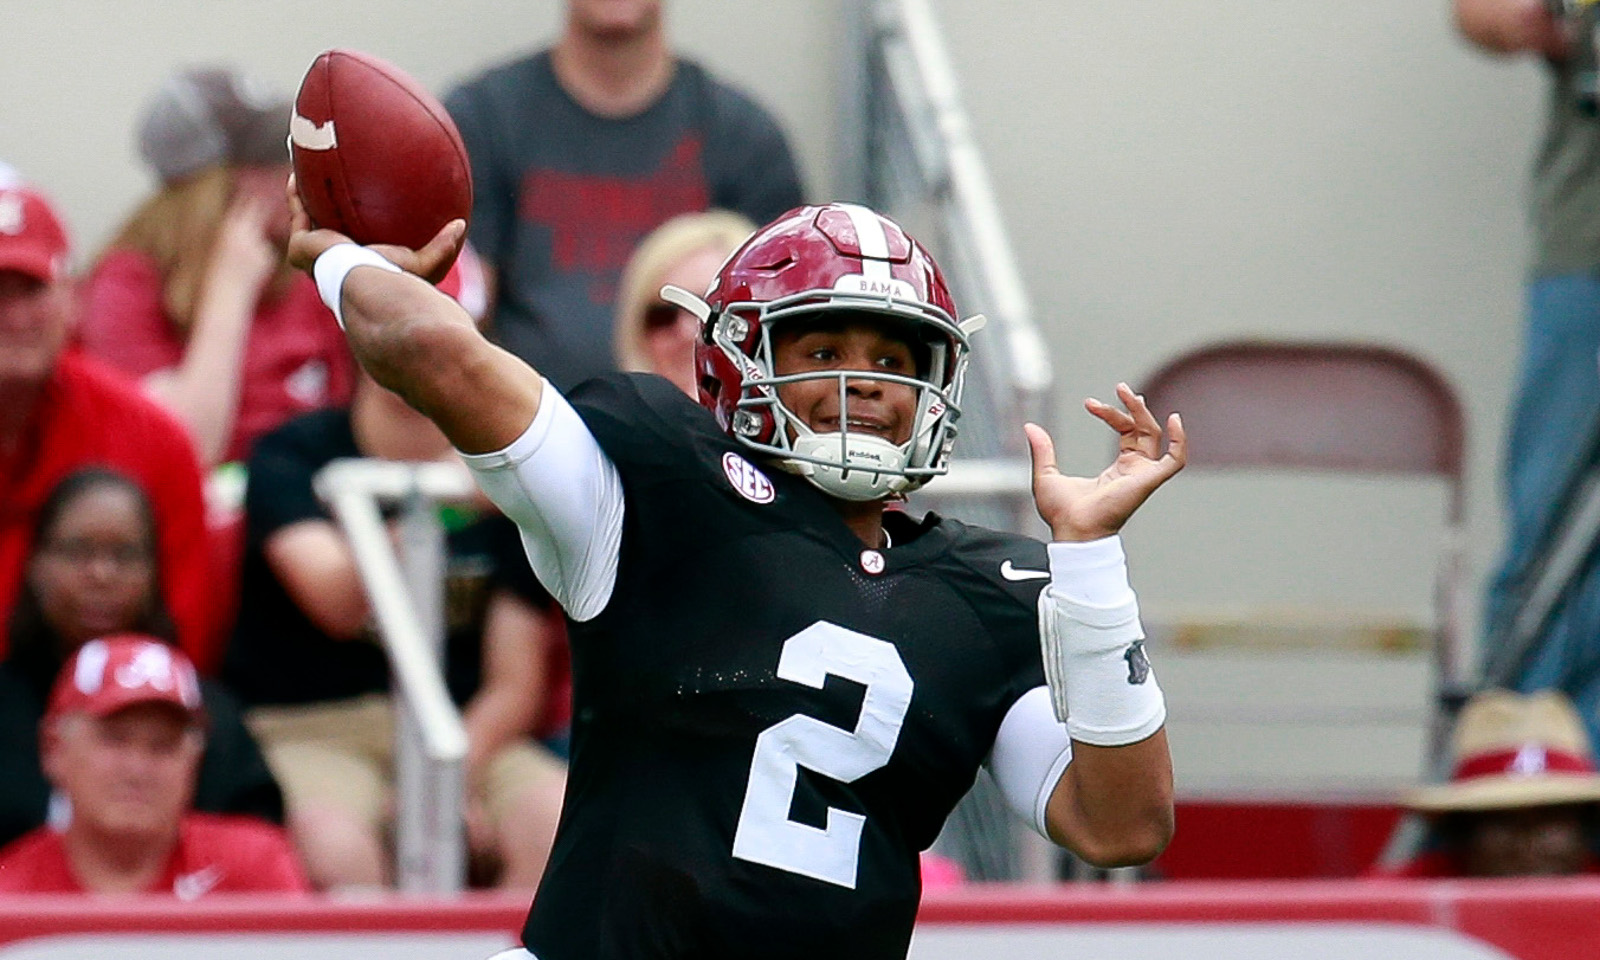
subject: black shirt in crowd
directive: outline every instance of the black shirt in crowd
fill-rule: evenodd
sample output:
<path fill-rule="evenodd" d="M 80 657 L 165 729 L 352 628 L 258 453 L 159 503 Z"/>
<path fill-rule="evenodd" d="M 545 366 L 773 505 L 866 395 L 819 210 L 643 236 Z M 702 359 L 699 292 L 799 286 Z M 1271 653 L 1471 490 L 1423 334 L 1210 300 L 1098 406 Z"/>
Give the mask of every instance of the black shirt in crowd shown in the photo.
<path fill-rule="evenodd" d="M 246 498 L 246 540 L 237 625 L 225 659 L 224 677 L 248 705 L 336 701 L 389 690 L 388 662 L 378 639 L 337 640 L 324 633 L 295 603 L 268 565 L 262 547 L 273 534 L 294 523 L 332 517 L 314 493 L 313 480 L 319 469 L 336 459 L 360 457 L 347 409 L 327 409 L 297 417 L 258 440 L 249 462 Z M 457 704 L 465 703 L 480 684 L 482 630 L 489 600 L 496 589 L 508 589 L 538 607 L 550 602 L 528 566 L 515 525 L 496 512 L 468 506 L 440 509 L 447 533 L 446 596 L 446 681 Z"/>

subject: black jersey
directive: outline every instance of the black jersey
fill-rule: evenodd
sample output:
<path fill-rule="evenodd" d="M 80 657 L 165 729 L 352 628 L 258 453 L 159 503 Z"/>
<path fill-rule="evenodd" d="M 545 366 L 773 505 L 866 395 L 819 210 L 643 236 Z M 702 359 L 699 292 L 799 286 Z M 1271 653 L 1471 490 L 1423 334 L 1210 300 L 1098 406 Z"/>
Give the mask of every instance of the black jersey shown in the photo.
<path fill-rule="evenodd" d="M 975 777 L 1009 708 L 1024 692 L 1043 684 L 1036 605 L 1048 559 L 1042 543 L 930 516 L 920 523 L 892 511 L 884 521 L 895 542 L 883 552 L 866 550 L 822 493 L 802 479 L 753 460 L 699 407 L 660 378 L 632 375 L 590 380 L 571 401 L 621 475 L 626 501 L 618 578 L 607 607 L 591 621 L 571 624 L 575 711 L 568 793 L 550 864 L 530 912 L 523 941 L 540 960 L 607 958 L 904 958 L 920 896 L 919 859 Z"/>

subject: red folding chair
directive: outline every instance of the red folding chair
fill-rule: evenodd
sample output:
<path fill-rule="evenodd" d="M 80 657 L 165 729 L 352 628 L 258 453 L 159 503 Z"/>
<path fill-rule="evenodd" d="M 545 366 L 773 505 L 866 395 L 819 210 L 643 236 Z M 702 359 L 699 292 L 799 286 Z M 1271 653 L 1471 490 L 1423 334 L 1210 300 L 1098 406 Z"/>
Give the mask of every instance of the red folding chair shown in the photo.
<path fill-rule="evenodd" d="M 1172 411 L 1180 412 L 1190 439 L 1189 471 L 1307 471 L 1350 475 L 1391 475 L 1435 479 L 1445 486 L 1444 538 L 1433 579 L 1434 632 L 1431 650 L 1436 697 L 1425 734 L 1429 766 L 1438 764 L 1463 684 L 1458 610 L 1462 575 L 1464 492 L 1464 421 L 1455 392 L 1437 371 L 1415 356 L 1387 347 L 1361 343 L 1307 343 L 1245 340 L 1208 345 L 1175 358 L 1151 375 L 1141 390 L 1159 420 Z"/>
<path fill-rule="evenodd" d="M 1416 357 L 1393 348 L 1368 344 L 1237 341 L 1206 346 L 1172 360 L 1153 374 L 1141 390 L 1158 418 L 1173 410 L 1181 412 L 1187 432 L 1195 438 L 1188 469 L 1288 469 L 1430 476 L 1448 485 L 1447 532 L 1436 579 L 1437 633 L 1434 646 L 1440 684 L 1457 685 L 1461 666 L 1457 604 L 1462 566 L 1464 495 L 1464 418 L 1455 392 L 1439 372 Z"/>

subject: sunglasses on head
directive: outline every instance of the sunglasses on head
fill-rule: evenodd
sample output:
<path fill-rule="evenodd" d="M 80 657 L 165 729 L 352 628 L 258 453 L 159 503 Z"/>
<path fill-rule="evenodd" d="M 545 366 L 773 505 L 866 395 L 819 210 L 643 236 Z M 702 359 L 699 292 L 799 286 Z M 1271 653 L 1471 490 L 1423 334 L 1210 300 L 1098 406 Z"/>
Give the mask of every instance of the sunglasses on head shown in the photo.
<path fill-rule="evenodd" d="M 658 301 L 646 307 L 643 317 L 643 325 L 646 331 L 659 331 L 675 326 L 679 321 L 682 311 L 675 305 Z"/>

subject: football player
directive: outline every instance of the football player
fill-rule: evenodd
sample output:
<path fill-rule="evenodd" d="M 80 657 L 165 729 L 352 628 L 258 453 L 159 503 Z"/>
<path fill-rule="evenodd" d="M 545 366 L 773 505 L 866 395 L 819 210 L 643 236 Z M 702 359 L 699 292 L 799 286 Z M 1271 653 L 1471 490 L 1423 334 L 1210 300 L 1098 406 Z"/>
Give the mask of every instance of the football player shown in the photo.
<path fill-rule="evenodd" d="M 1175 415 L 1163 426 L 1125 384 L 1116 407 L 1090 399 L 1086 408 L 1122 438 L 1116 460 L 1095 479 L 1061 475 L 1046 431 L 1029 424 L 1035 500 L 1053 544 L 884 507 L 948 468 L 971 338 L 982 317 L 959 318 L 936 263 L 899 225 L 859 205 L 833 204 L 792 210 L 756 233 L 728 259 L 705 297 L 670 287 L 662 295 L 701 317 L 699 405 L 662 377 L 626 373 L 593 379 L 564 397 L 525 363 L 485 341 L 465 313 L 423 281 L 447 264 L 465 225 L 451 223 L 422 251 L 359 247 L 297 215 L 292 259 L 312 272 L 367 370 L 437 422 L 473 468 L 484 490 L 519 525 L 532 565 L 570 618 L 575 708 L 569 787 L 553 854 L 514 957 L 559 960 L 586 958 L 904 958 L 919 899 L 918 858 L 985 763 L 1014 807 L 1040 832 L 1100 867 L 1145 863 L 1161 851 L 1174 828 L 1164 700 L 1149 665 L 1117 531 L 1139 505 L 1184 464 L 1184 433 Z"/>

